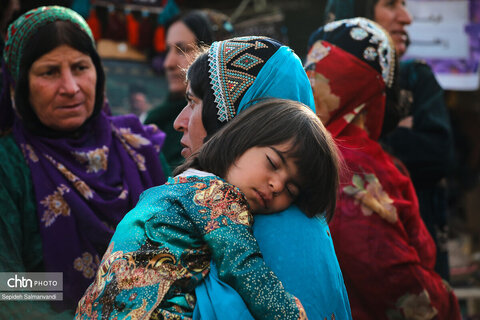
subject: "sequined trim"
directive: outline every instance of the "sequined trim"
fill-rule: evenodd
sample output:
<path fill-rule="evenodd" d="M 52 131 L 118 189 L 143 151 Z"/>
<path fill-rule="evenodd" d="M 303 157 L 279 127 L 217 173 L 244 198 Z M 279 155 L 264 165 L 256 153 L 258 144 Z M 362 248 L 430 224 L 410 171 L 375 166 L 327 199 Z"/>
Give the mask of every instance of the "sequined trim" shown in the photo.
<path fill-rule="evenodd" d="M 367 47 L 364 51 L 363 56 L 366 60 L 371 61 L 375 61 L 378 55 L 375 49 L 376 48 L 371 47 Z"/>
<path fill-rule="evenodd" d="M 344 25 L 348 28 L 357 26 L 359 28 L 353 28 L 350 34 L 354 40 L 359 40 L 360 31 L 352 31 L 358 29 L 362 29 L 371 35 L 369 42 L 373 44 L 377 45 L 376 52 L 382 72 L 382 77 L 387 87 L 391 87 L 393 83 L 393 79 L 395 70 L 395 47 L 392 40 L 387 32 L 381 26 L 374 22 L 364 18 L 360 17 L 358 18 L 348 19 L 336 21 L 328 24 L 323 27 L 324 32 L 330 32 Z M 369 61 L 374 55 L 369 51 L 364 53 L 364 58 Z"/>
<path fill-rule="evenodd" d="M 236 114 L 236 103 L 240 101 L 243 95 L 254 82 L 256 78 L 256 74 L 251 69 L 265 63 L 265 60 L 254 54 L 256 50 L 265 49 L 269 48 L 268 44 L 260 41 L 268 38 L 252 36 L 254 37 L 240 37 L 231 39 L 226 41 L 214 42 L 211 46 L 208 53 L 210 81 L 215 98 L 214 101 L 217 107 L 217 117 L 220 122 L 229 122 Z M 250 52 L 246 53 L 247 49 Z"/>
<path fill-rule="evenodd" d="M 351 28 L 350 34 L 353 39 L 356 40 L 360 41 L 363 40 L 368 37 L 368 32 L 363 29 L 359 28 L 353 28 L 352 30 Z"/>

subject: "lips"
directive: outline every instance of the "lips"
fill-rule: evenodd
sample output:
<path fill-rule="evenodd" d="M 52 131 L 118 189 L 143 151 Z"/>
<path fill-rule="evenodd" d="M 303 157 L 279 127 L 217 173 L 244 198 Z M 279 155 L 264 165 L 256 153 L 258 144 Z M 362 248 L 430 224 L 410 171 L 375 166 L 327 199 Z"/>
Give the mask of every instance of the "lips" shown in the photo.
<path fill-rule="evenodd" d="M 256 190 L 255 191 L 257 194 L 260 201 L 259 201 L 262 207 L 263 205 L 263 208 L 268 209 L 269 203 L 271 199 L 270 198 L 266 196 L 266 194 L 260 191 Z"/>
<path fill-rule="evenodd" d="M 180 144 L 182 145 L 183 149 L 182 148 L 181 153 L 182 157 L 186 159 L 187 158 L 191 155 L 190 147 L 186 145 L 186 144 L 181 141 Z"/>
<path fill-rule="evenodd" d="M 73 109 L 78 107 L 82 105 L 82 103 L 77 103 L 73 104 L 60 106 L 57 108 L 66 109 Z"/>
<path fill-rule="evenodd" d="M 403 30 L 394 30 L 396 31 L 391 31 L 390 34 L 392 38 L 400 39 L 404 41 L 408 40 L 407 39 L 407 33 Z"/>

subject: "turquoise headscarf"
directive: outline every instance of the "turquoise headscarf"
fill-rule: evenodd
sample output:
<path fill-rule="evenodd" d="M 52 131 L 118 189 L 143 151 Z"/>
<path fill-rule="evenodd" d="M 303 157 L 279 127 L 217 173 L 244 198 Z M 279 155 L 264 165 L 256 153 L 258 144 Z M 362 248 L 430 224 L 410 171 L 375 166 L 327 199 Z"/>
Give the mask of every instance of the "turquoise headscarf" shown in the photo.
<path fill-rule="evenodd" d="M 300 299 L 310 319 L 351 319 L 350 305 L 326 220 L 322 217 L 308 218 L 297 206 L 293 205 L 282 212 L 269 215 L 256 215 L 253 230 L 265 260 L 282 282 L 286 290 Z M 213 43 L 209 50 L 209 71 L 217 109 L 217 120 L 225 123 L 260 99 L 267 97 L 288 99 L 302 102 L 315 111 L 312 89 L 300 59 L 291 49 L 270 38 L 262 37 L 242 37 Z M 249 320 L 253 319 L 238 293 L 218 278 L 216 269 L 213 264 L 210 274 L 196 289 L 197 301 L 193 319 Z"/>
<path fill-rule="evenodd" d="M 273 97 L 300 101 L 315 111 L 312 89 L 299 57 L 288 47 L 270 38 L 256 36 L 254 37 L 240 37 L 227 40 L 214 42 L 208 50 L 209 71 L 217 112 L 217 118 L 219 122 L 224 123 L 228 122 L 237 114 L 256 102 L 260 98 Z"/>

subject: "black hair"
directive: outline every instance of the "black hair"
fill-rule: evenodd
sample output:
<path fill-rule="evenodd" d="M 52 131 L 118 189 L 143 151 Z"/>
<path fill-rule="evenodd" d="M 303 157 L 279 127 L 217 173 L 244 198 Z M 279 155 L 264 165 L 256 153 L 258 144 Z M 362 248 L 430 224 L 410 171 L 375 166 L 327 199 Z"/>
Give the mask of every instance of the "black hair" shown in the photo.
<path fill-rule="evenodd" d="M 300 193 L 296 203 L 307 216 L 311 217 L 322 212 L 326 212 L 327 222 L 332 218 L 335 209 L 337 192 L 339 184 L 338 174 L 340 157 L 336 146 L 332 138 L 316 115 L 305 105 L 296 101 L 272 98 L 263 100 L 239 114 L 214 135 L 194 154 L 182 165 L 175 170 L 175 174 L 179 174 L 189 168 L 194 168 L 210 172 L 223 178 L 236 160 L 250 148 L 272 146 L 289 142 L 292 148 L 286 152 L 286 157 L 293 158 L 299 171 Z"/>
<path fill-rule="evenodd" d="M 233 27 L 230 22 L 228 16 L 214 9 L 195 9 L 197 10 L 192 10 L 180 15 L 177 15 L 167 22 L 167 29 L 175 22 L 180 21 L 184 23 L 194 35 L 196 39 L 196 44 L 199 46 L 209 45 L 215 41 L 223 40 L 233 36 Z"/>
<path fill-rule="evenodd" d="M 85 126 L 102 111 L 104 99 L 105 75 L 100 58 L 90 37 L 80 28 L 70 21 L 56 21 L 41 27 L 28 41 L 23 49 L 23 54 L 20 58 L 20 66 L 18 79 L 15 89 L 15 102 L 16 108 L 28 130 L 33 133 L 49 137 L 56 137 L 68 135 L 74 135 L 84 130 Z M 29 72 L 32 65 L 37 59 L 58 47 L 62 45 L 66 45 L 90 56 L 95 67 L 97 75 L 94 110 L 92 114 L 81 127 L 72 132 L 60 132 L 44 125 L 39 119 L 32 107 L 29 101 Z"/>
<path fill-rule="evenodd" d="M 199 98 L 201 99 L 203 104 L 202 115 L 202 122 L 207 134 L 207 138 L 219 130 L 225 123 L 220 122 L 218 119 L 214 93 L 211 87 L 211 81 L 209 75 L 209 70 L 208 53 L 206 52 L 198 56 L 189 68 L 187 72 L 187 81 L 189 81 L 192 92 Z"/>
<path fill-rule="evenodd" d="M 351 7 L 346 1 L 342 3 L 345 0 L 339 0 L 337 1 L 327 1 L 326 8 L 323 19 L 323 23 L 324 25 L 333 21 L 347 19 L 357 17 L 363 17 L 374 21 L 374 12 L 375 6 L 379 0 L 353 0 L 353 12 L 346 9 Z"/>

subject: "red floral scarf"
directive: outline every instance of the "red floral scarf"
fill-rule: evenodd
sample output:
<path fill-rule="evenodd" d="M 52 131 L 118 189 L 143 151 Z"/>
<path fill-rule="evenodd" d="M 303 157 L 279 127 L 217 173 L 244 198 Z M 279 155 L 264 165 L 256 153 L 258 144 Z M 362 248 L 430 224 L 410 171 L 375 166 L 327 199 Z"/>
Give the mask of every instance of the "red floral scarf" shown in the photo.
<path fill-rule="evenodd" d="M 377 141 L 382 126 L 385 104 L 385 85 L 381 76 L 376 70 L 355 56 L 325 41 L 317 41 L 312 47 L 307 58 L 306 69 L 313 88 L 317 113 L 335 138 L 346 165 L 346 170 L 342 176 L 336 211 L 330 226 L 337 255 L 344 277 L 351 305 L 353 318 L 357 320 L 378 319 L 460 319 L 458 304 L 455 296 L 446 283 L 434 272 L 435 254 L 434 243 L 421 218 L 417 198 L 410 178 L 399 171 L 389 155 L 381 147 Z M 363 122 L 358 117 L 365 117 Z"/>

